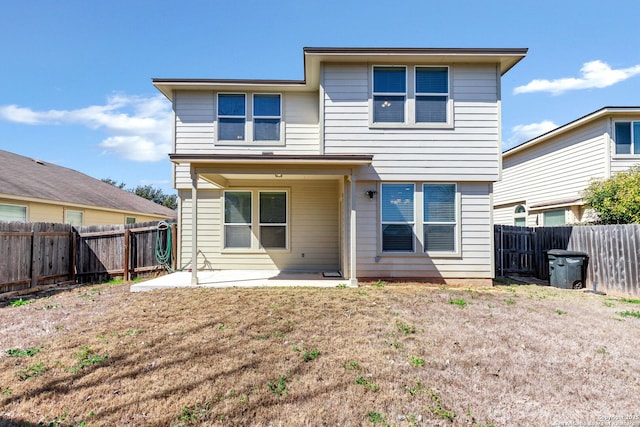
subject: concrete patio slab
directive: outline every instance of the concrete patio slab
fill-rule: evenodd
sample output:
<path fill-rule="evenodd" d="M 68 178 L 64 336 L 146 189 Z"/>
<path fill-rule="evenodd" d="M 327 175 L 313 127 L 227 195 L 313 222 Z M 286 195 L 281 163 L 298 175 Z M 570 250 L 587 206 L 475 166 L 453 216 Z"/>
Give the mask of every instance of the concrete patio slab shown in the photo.
<path fill-rule="evenodd" d="M 324 277 L 322 272 L 312 273 L 284 272 L 273 270 L 215 270 L 211 271 L 198 271 L 198 285 L 195 286 L 191 284 L 192 273 L 186 271 L 173 273 L 160 277 L 136 283 L 131 286 L 130 292 L 138 292 L 159 289 L 182 288 L 194 288 L 205 287 L 216 288 L 239 287 L 243 288 L 262 287 L 336 287 L 340 285 L 349 285 L 349 280 L 343 278 L 329 277 Z"/>

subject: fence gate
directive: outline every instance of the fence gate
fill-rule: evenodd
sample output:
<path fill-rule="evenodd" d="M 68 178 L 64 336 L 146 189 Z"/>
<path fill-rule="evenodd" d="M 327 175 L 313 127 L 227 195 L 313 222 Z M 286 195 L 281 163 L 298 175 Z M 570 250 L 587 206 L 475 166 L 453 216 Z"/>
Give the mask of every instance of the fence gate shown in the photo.
<path fill-rule="evenodd" d="M 506 276 L 511 274 L 524 275 L 535 275 L 534 254 L 533 243 L 534 235 L 534 231 L 527 227 L 496 225 L 494 234 L 495 244 L 498 253 L 496 257 L 497 269 L 498 276 Z"/>

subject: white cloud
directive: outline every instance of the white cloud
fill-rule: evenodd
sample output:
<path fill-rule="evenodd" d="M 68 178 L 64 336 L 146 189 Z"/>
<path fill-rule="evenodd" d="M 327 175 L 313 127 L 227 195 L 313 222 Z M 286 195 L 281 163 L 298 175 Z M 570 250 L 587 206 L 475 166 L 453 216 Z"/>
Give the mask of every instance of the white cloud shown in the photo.
<path fill-rule="evenodd" d="M 118 94 L 108 98 L 105 105 L 96 105 L 74 110 L 56 110 L 36 111 L 29 108 L 14 105 L 0 106 L 0 118 L 8 121 L 32 125 L 80 125 L 92 129 L 101 130 L 110 135 L 98 145 L 107 153 L 111 153 L 128 160 L 143 162 L 152 162 L 165 159 L 170 150 L 171 126 L 171 105 L 160 95 L 151 97 L 133 96 Z"/>
<path fill-rule="evenodd" d="M 558 127 L 554 122 L 547 120 L 541 122 L 515 126 L 511 129 L 512 135 L 506 142 L 504 149 L 511 148 L 519 144 L 541 135 Z"/>
<path fill-rule="evenodd" d="M 599 60 L 596 60 L 585 63 L 580 70 L 581 77 L 562 78 L 554 80 L 536 79 L 523 86 L 519 86 L 514 89 L 514 94 L 538 92 L 548 92 L 555 95 L 561 94 L 567 91 L 572 90 L 595 88 L 602 88 L 610 86 L 634 76 L 640 73 L 640 65 L 622 69 L 613 69 L 607 64 Z"/>

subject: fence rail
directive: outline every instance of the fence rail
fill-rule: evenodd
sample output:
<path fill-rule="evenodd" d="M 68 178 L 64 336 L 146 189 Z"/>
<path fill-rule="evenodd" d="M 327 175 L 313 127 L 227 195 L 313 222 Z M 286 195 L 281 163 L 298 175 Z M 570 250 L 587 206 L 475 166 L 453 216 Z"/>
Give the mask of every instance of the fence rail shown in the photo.
<path fill-rule="evenodd" d="M 494 231 L 496 270 L 497 275 L 505 276 L 514 275 L 531 275 L 543 280 L 549 280 L 547 251 L 553 249 L 563 249 L 588 253 L 589 257 L 586 279 L 587 287 L 596 286 L 597 290 L 620 296 L 640 296 L 640 225 L 618 225 L 543 227 L 534 228 L 496 225 Z"/>
<path fill-rule="evenodd" d="M 172 223 L 158 232 L 159 221 L 143 223 L 122 225 L 73 227 L 65 224 L 8 222 L 0 222 L 0 293 L 26 293 L 56 284 L 85 283 L 107 280 L 114 277 L 123 277 L 126 281 L 133 275 L 141 275 L 165 268 L 156 259 L 155 255 L 157 246 L 163 248 L 170 244 L 171 253 L 175 254 L 176 244 L 176 225 Z M 175 269 L 175 259 L 170 267 Z"/>

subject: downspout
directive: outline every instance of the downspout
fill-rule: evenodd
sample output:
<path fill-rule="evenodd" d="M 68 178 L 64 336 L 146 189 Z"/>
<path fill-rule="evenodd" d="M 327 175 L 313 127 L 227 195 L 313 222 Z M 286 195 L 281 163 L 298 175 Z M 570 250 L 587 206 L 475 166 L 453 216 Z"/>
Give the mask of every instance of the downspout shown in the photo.
<path fill-rule="evenodd" d="M 191 285 L 198 285 L 198 279 L 197 272 L 198 268 L 197 263 L 197 238 L 198 234 L 197 229 L 198 206 L 197 199 L 197 187 L 198 175 L 192 164 L 191 167 L 191 182 L 192 180 L 191 195 L 192 207 L 191 212 L 192 220 L 191 231 L 192 235 L 191 254 Z"/>
<path fill-rule="evenodd" d="M 350 250 L 350 273 L 349 277 L 350 281 L 349 285 L 356 288 L 358 284 L 357 277 L 357 265 L 356 224 L 356 181 L 354 171 L 352 168 L 350 178 Z"/>

